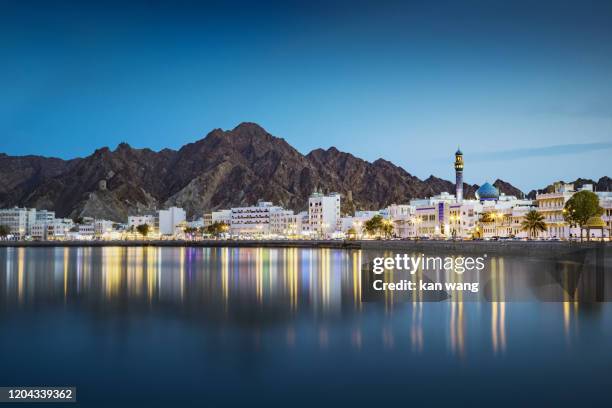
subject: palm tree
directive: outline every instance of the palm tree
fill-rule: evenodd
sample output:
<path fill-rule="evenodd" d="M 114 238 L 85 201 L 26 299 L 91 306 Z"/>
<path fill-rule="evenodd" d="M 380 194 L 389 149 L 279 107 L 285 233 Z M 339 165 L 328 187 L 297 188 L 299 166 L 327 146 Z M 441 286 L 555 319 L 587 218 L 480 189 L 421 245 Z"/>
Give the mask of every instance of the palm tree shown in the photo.
<path fill-rule="evenodd" d="M 380 230 L 383 236 L 387 239 L 391 237 L 394 231 L 393 222 L 389 220 L 383 220 L 382 227 L 381 225 Z"/>
<path fill-rule="evenodd" d="M 536 237 L 538 232 L 542 232 L 546 231 L 546 227 L 543 216 L 535 210 L 531 210 L 525 214 L 525 218 L 521 224 L 521 230 L 528 231 L 531 238 Z"/>

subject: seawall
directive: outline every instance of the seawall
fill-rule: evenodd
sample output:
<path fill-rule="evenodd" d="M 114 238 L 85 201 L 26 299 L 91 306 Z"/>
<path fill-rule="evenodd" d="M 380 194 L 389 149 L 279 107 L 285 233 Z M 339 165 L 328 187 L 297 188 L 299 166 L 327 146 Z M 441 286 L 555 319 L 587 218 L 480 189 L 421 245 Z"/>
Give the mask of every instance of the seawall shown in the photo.
<path fill-rule="evenodd" d="M 411 252 L 436 253 L 486 254 L 495 255 L 540 256 L 552 257 L 582 250 L 598 249 L 608 253 L 612 246 L 612 242 L 558 242 L 536 241 L 412 241 L 390 240 L 363 241 L 353 240 L 209 240 L 193 241 L 171 240 L 131 240 L 129 241 L 0 241 L 0 247 L 133 247 L 235 247 L 254 248 L 258 247 L 275 248 L 318 248 L 341 249 L 388 250 Z"/>

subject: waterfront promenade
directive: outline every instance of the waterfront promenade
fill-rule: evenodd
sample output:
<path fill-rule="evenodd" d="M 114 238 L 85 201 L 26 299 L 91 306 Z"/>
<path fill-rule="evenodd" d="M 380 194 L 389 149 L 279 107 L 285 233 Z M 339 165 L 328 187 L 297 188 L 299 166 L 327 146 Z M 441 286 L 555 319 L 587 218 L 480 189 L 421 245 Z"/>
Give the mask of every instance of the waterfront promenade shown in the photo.
<path fill-rule="evenodd" d="M 612 242 L 604 242 L 586 241 L 582 242 L 554 241 L 455 241 L 447 240 L 443 241 L 427 240 L 416 241 L 402 240 L 192 240 L 125 240 L 123 241 L 0 241 L 0 247 L 172 247 L 232 247 L 255 248 L 259 247 L 270 248 L 315 248 L 366 250 L 389 250 L 419 252 L 432 252 L 479 253 L 530 256 L 545 256 L 549 257 L 577 250 L 603 248 L 606 252 L 612 249 Z"/>

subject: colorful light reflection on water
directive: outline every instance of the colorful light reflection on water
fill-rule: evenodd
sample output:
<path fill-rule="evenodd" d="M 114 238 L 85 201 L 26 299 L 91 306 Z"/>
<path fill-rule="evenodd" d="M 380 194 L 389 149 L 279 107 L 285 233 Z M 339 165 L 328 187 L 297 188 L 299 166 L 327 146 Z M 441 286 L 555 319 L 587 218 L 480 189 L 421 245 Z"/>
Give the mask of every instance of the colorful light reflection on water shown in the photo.
<path fill-rule="evenodd" d="M 433 401 L 416 394 L 411 401 L 446 404 L 454 400 L 452 394 L 483 383 L 480 393 L 488 398 L 517 385 L 537 394 L 531 401 L 526 394 L 507 394 L 497 405 L 533 402 L 563 404 L 569 402 L 600 401 L 599 385 L 612 383 L 609 368 L 612 364 L 612 309 L 607 303 L 583 304 L 576 302 L 543 303 L 482 302 L 396 303 L 391 295 L 379 304 L 361 302 L 360 251 L 319 249 L 106 247 L 100 248 L 0 248 L 0 347 L 3 364 L 0 385 L 75 384 L 81 389 L 81 401 L 102 406 L 111 403 L 130 405 L 139 402 L 162 406 L 178 399 L 182 405 L 203 403 L 237 405 L 265 405 L 294 393 L 300 395 L 298 403 L 353 403 L 406 402 L 402 386 L 438 393 Z M 493 264 L 503 291 L 506 271 L 520 266 L 520 259 L 498 258 Z M 565 385 L 584 389 L 580 397 L 553 391 Z M 119 396 L 104 392 L 104 386 L 121 391 Z M 167 390 L 181 390 L 179 396 Z"/>

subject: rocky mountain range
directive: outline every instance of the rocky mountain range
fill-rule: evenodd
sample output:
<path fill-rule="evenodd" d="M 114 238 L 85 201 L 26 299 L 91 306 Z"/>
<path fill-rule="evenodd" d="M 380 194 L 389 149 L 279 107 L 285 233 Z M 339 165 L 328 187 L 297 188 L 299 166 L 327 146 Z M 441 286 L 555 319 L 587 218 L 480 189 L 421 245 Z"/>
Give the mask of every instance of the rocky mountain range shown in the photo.
<path fill-rule="evenodd" d="M 283 139 L 273 136 L 255 123 L 243 123 L 229 131 L 215 129 L 202 139 L 176 150 L 166 149 L 156 152 L 149 149 L 136 149 L 122 142 L 114 151 L 104 146 L 85 158 L 66 160 L 36 156 L 10 156 L 0 153 L 0 209 L 14 205 L 56 210 L 57 216 L 67 217 L 90 216 L 124 222 L 129 215 L 146 213 L 172 205 L 184 207 L 189 217 L 200 216 L 205 211 L 236 206 L 254 205 L 259 198 L 296 210 L 305 210 L 308 196 L 316 189 L 344 194 L 343 212 L 349 213 L 356 209 L 378 209 L 392 203 L 404 203 L 413 198 L 430 196 L 445 191 L 454 192 L 454 183 L 432 176 L 423 181 L 387 160 L 379 159 L 371 163 L 334 148 L 313 150 L 306 155 L 301 154 Z M 523 192 L 506 182 L 498 179 L 494 185 L 507 194 L 522 196 Z M 465 184 L 464 189 L 466 198 L 473 197 L 478 186 Z"/>

